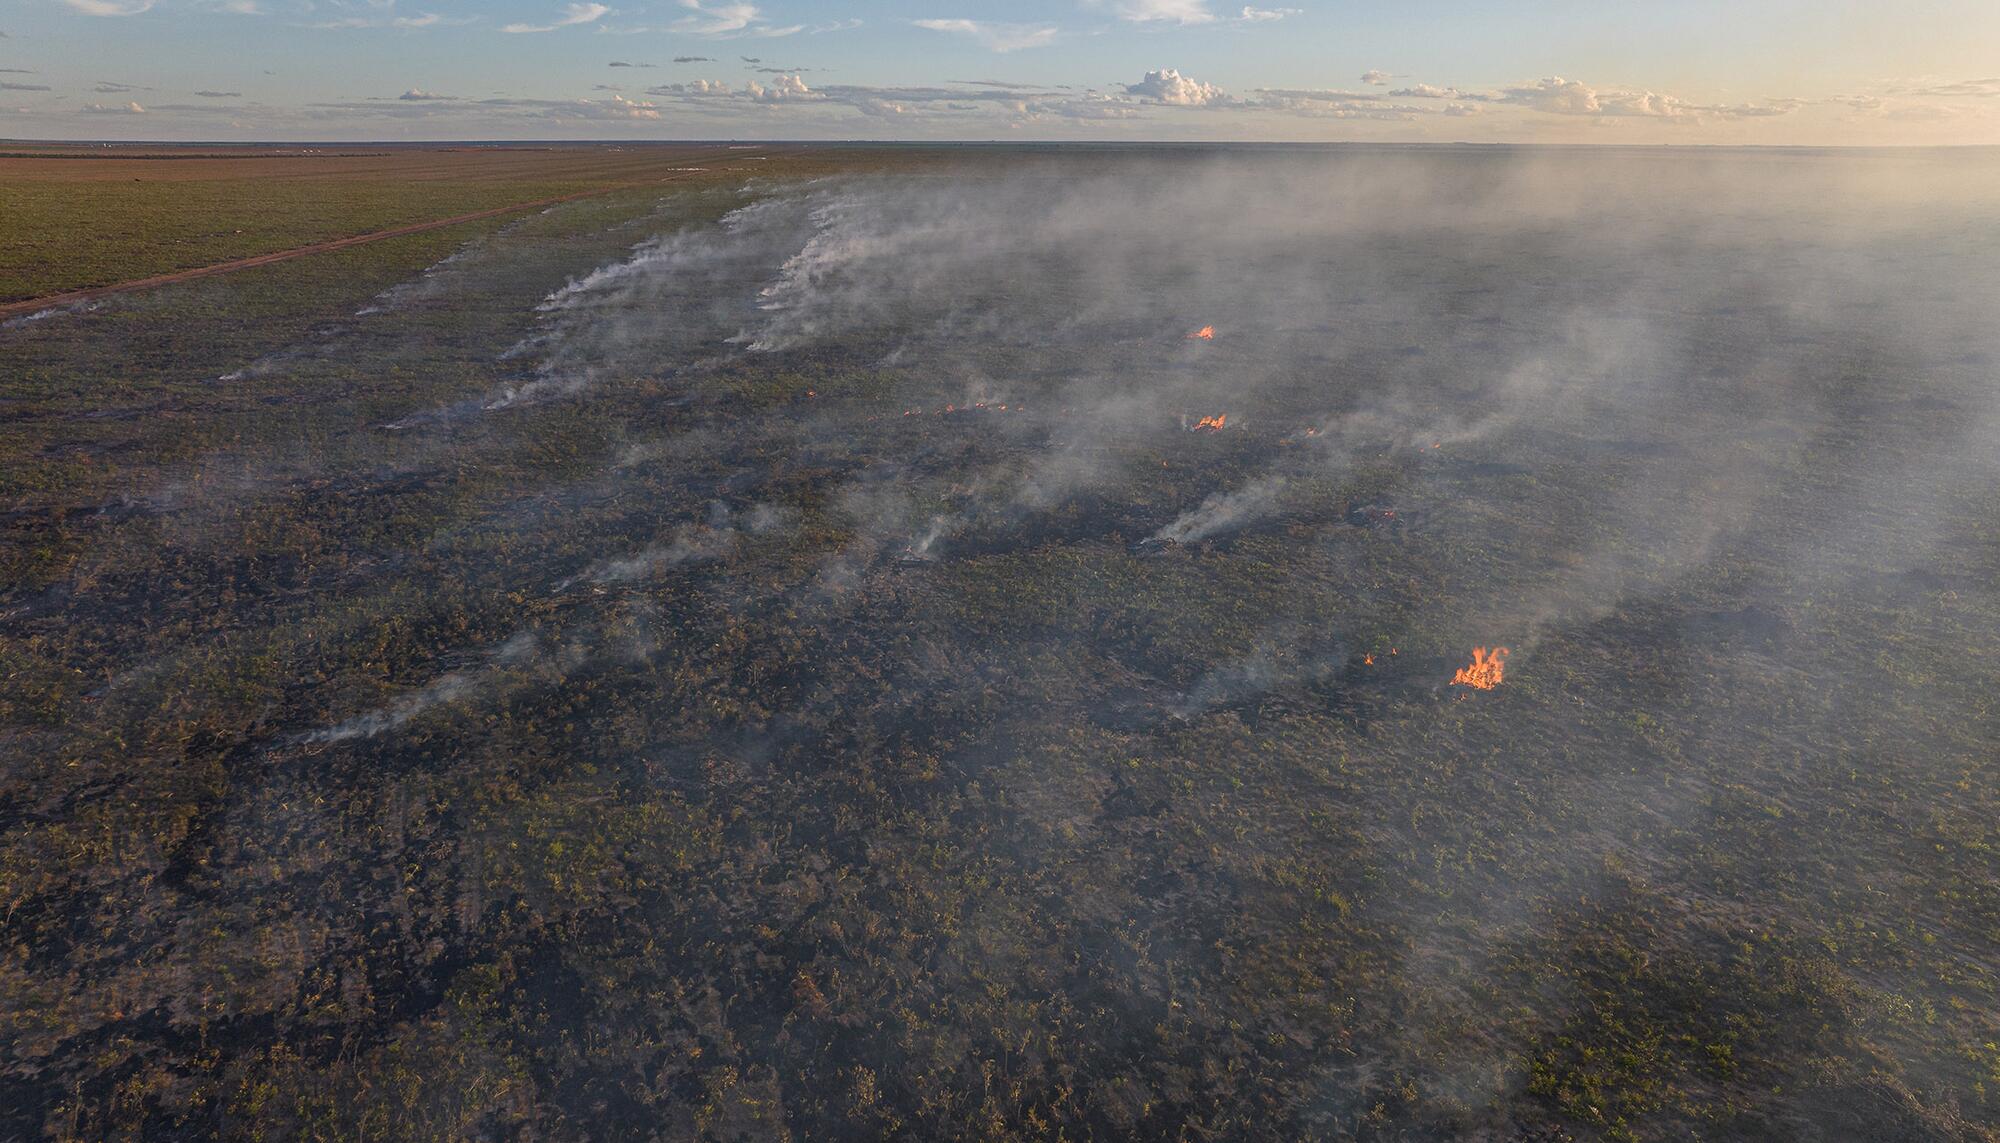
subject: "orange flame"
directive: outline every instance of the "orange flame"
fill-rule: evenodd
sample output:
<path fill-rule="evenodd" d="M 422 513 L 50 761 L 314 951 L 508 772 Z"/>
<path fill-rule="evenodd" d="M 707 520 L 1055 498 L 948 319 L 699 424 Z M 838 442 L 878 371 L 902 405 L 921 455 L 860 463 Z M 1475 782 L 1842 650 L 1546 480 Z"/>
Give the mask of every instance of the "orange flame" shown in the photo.
<path fill-rule="evenodd" d="M 1510 652 L 1505 647 L 1495 648 L 1489 653 L 1485 647 L 1475 648 L 1473 665 L 1469 668 L 1462 668 L 1457 671 L 1452 681 L 1453 685 L 1463 685 L 1481 690 L 1492 690 L 1504 680 L 1505 661 Z"/>
<path fill-rule="evenodd" d="M 1213 325 L 1208 325 L 1187 336 L 1189 340 L 1207 340 L 1212 341 L 1215 336 L 1215 331 Z"/>
<path fill-rule="evenodd" d="M 1190 427 L 1190 431 L 1202 431 L 1213 432 L 1223 430 L 1227 420 L 1227 414 L 1211 416 L 1203 416 Z"/>

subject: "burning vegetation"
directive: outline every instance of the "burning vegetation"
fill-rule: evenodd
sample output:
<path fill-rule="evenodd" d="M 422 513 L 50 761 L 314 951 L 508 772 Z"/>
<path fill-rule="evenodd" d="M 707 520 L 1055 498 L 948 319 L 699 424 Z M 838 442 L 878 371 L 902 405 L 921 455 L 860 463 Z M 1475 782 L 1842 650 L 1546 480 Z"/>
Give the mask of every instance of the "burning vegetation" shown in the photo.
<path fill-rule="evenodd" d="M 1485 647 L 1475 648 L 1472 665 L 1458 669 L 1452 680 L 1452 685 L 1461 685 L 1480 690 L 1492 690 L 1504 682 L 1505 664 L 1510 651 L 1504 647 L 1496 648 L 1489 652 Z"/>

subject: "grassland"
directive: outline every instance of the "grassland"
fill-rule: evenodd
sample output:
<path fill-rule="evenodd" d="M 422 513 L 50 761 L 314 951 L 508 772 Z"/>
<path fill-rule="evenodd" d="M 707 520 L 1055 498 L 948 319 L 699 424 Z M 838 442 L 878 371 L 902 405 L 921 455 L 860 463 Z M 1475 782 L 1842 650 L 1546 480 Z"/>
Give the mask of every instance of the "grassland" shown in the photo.
<path fill-rule="evenodd" d="M 457 147 L 181 149 L 153 147 L 13 147 L 0 156 L 0 235 L 8 255 L 0 270 L 0 302 L 23 300 L 260 255 L 340 238 L 565 196 L 743 173 L 787 160 L 784 148 L 664 147 Z"/>
<path fill-rule="evenodd" d="M 2000 1138 L 1996 709 L 2000 523 L 1977 456 L 1945 457 L 1902 482 L 1852 477 L 1932 458 L 1984 398 L 1978 330 L 1892 366 L 1823 329 L 1792 352 L 1839 416 L 1779 434 L 1744 410 L 1802 395 L 1733 387 L 1745 344 L 1786 344 L 1783 307 L 1755 295 L 1682 333 L 1674 360 L 1713 389 L 1669 419 L 1567 409 L 1494 440 L 1370 441 L 1349 467 L 1299 467 L 1269 515 L 1173 549 L 1134 543 L 1313 448 L 1303 430 L 1418 359 L 1397 323 L 1354 321 L 1338 371 L 1235 386 L 1267 348 L 1160 331 L 926 340 L 876 308 L 806 344 L 752 354 L 726 338 L 759 313 L 779 260 L 694 258 L 596 316 L 614 349 L 548 399 L 510 402 L 562 328 L 541 308 L 566 284 L 829 172 L 1002 178 L 1020 155 L 803 150 L 756 164 L 162 289 L 0 331 L 0 1137 L 72 1139 L 1941 1139 Z M 1442 275 L 1454 306 L 1495 305 L 1554 256 L 1540 232 L 1503 251 L 1396 260 L 1398 273 Z M 1119 382 L 1193 374 L 1236 428 L 1197 434 L 1143 401 L 1083 408 L 1075 378 L 1113 370 Z M 1056 459 L 1117 474 L 1030 513 L 984 509 L 993 487 Z M 1549 333 L 1509 310 L 1466 314 L 1426 355 L 1474 362 Z M 962 523 L 929 560 L 869 522 L 886 489 Z M 1054 273 L 993 288 L 1045 330 L 1087 309 L 1090 283 Z M 1719 531 L 1680 492 L 1727 471 L 1758 492 L 1748 525 Z M 289 182 L 237 175 L 276 244 L 308 234 Z M 1516 642 L 1507 683 L 1488 693 L 1446 685 L 1475 640 Z M 515 155 L 480 193 L 524 200 L 586 178 Z M 1526 634 L 1523 599 L 1574 618 Z M 320 216 L 324 234 L 384 221 L 366 212 Z"/>

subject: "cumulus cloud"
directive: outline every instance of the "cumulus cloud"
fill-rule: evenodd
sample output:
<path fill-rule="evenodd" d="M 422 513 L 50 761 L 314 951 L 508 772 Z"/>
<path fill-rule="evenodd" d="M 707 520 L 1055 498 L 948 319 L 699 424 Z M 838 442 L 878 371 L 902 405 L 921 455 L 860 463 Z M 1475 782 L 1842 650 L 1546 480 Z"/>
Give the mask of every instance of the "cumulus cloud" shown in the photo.
<path fill-rule="evenodd" d="M 1123 86 L 1127 94 L 1157 103 L 1185 107 L 1206 107 L 1228 102 L 1229 98 L 1219 87 L 1184 76 L 1175 69 L 1168 68 L 1148 72 L 1139 83 Z"/>
<path fill-rule="evenodd" d="M 136 115 L 145 113 L 146 109 L 136 101 L 120 104 L 106 104 L 92 103 L 83 105 L 81 110 L 87 114 Z"/>
<path fill-rule="evenodd" d="M 1579 81 L 1567 80 L 1557 76 L 1543 79 L 1532 84 L 1514 86 L 1503 90 L 1500 97 L 1503 102 L 1518 104 L 1549 113 L 1586 115 L 1600 113 L 1602 104 L 1595 90 Z"/>
<path fill-rule="evenodd" d="M 798 100 L 818 98 L 799 75 L 776 76 L 768 87 L 751 80 L 745 88 L 753 100 L 765 103 L 775 103 L 790 100 Z"/>
<path fill-rule="evenodd" d="M 1295 8 L 1282 8 L 1268 9 L 1245 6 L 1241 10 L 1238 20 L 1247 23 L 1256 23 L 1269 22 L 1300 14 L 1302 10 Z"/>
<path fill-rule="evenodd" d="M 561 28 L 597 22 L 612 11 L 609 7 L 600 3 L 570 3 L 565 5 L 561 13 L 553 22 L 546 24 L 513 23 L 504 26 L 499 30 L 509 34 L 528 34 L 552 32 Z"/>
<path fill-rule="evenodd" d="M 1375 68 L 1363 73 L 1359 79 L 1362 83 L 1374 86 L 1387 86 L 1393 77 L 1388 73 Z"/>
<path fill-rule="evenodd" d="M 454 101 L 457 97 L 429 92 L 419 89 L 411 89 L 397 97 L 399 101 L 407 102 L 445 102 Z"/>
<path fill-rule="evenodd" d="M 993 51 L 1003 53 L 1034 47 L 1044 46 L 1054 41 L 1059 32 L 1055 27 L 996 23 L 963 19 L 919 19 L 912 22 L 917 26 L 934 31 L 968 36 Z"/>

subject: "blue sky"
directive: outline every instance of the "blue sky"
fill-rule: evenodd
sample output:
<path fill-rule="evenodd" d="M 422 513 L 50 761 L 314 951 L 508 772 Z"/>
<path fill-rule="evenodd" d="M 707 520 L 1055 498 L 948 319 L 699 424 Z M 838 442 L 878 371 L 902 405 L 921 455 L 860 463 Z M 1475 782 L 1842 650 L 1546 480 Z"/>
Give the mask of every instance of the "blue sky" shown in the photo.
<path fill-rule="evenodd" d="M 1210 0 L 967 0 L 961 4 L 880 0 L 604 0 L 0 0 L 0 136 L 201 139 L 599 138 L 1217 139 L 1819 144 L 2000 143 L 2000 2 L 1962 0 L 1898 5 L 1789 0 L 1686 1 L 1667 4 L 1274 0 L 1248 5 Z"/>

